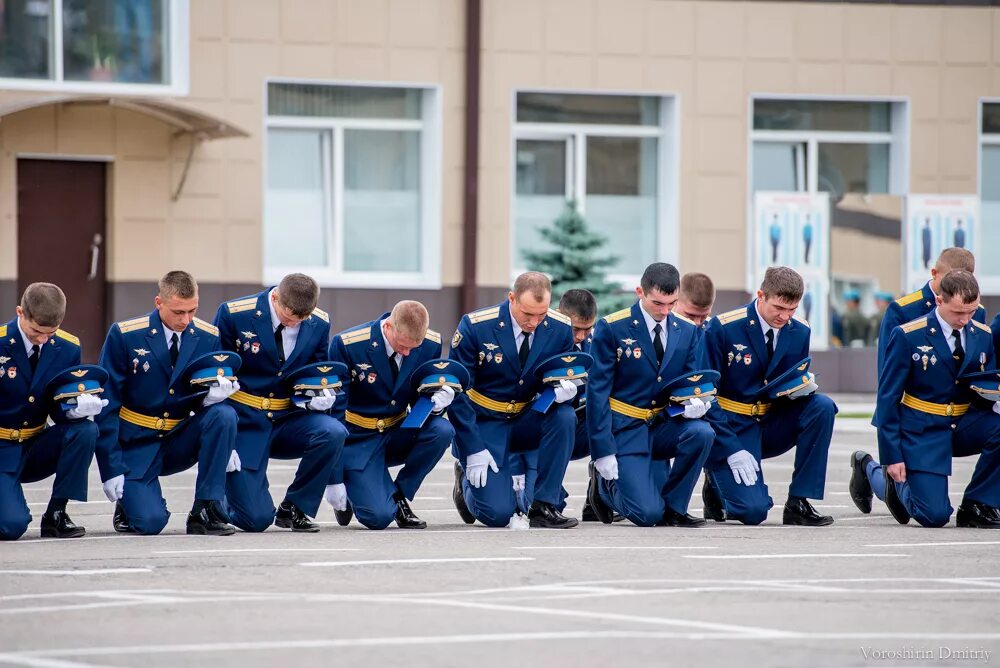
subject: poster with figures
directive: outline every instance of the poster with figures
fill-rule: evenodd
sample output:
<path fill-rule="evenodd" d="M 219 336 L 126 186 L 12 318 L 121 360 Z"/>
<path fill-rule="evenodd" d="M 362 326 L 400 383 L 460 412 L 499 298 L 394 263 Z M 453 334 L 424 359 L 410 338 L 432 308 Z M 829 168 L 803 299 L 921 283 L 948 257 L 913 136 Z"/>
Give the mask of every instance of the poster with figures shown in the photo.
<path fill-rule="evenodd" d="M 929 273 L 937 257 L 944 248 L 953 247 L 965 248 L 976 254 L 978 250 L 979 199 L 972 195 L 934 195 L 912 194 L 906 198 L 906 223 L 904 227 L 904 287 L 907 292 L 919 289 L 929 278 Z"/>
<path fill-rule="evenodd" d="M 811 344 L 814 349 L 826 349 L 828 345 L 829 321 L 829 291 L 830 235 L 829 230 L 830 220 L 829 197 L 827 193 L 756 192 L 754 200 L 753 253 L 751 284 L 747 289 L 753 295 L 758 288 L 768 267 L 779 265 L 792 267 L 802 275 L 805 283 L 805 292 L 796 315 L 808 321 L 812 330 Z"/>

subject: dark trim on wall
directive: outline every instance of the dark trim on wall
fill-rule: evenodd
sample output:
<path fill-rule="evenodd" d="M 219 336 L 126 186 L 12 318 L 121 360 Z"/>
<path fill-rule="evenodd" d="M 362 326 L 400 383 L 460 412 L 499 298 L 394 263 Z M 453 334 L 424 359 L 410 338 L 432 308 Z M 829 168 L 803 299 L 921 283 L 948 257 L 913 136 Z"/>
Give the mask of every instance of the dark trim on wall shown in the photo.
<path fill-rule="evenodd" d="M 948 6 L 961 7 L 968 6 L 981 7 L 1000 6 L 1000 0 L 794 0 L 798 2 L 824 4 L 852 4 L 875 5 L 907 5 L 930 6 Z M 757 2 L 774 2 L 774 0 L 743 0 Z"/>
<path fill-rule="evenodd" d="M 466 0 L 465 90 L 464 153 L 463 224 L 463 260 L 461 298 L 459 306 L 455 312 L 456 316 L 475 310 L 477 303 L 478 181 L 479 177 L 480 91 L 481 11 L 481 0 Z"/>

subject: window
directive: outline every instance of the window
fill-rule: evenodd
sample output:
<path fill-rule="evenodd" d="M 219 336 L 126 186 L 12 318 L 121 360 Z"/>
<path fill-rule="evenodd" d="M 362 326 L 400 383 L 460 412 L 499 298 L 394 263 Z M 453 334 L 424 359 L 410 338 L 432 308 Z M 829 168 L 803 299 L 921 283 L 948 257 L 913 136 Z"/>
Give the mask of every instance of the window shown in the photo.
<path fill-rule="evenodd" d="M 982 222 L 978 247 L 984 249 L 1000 249 L 1000 101 L 983 102 L 981 106 L 980 159 L 980 178 L 979 187 Z M 980 252 L 977 257 L 977 273 L 980 277 L 984 292 L 992 294 L 1000 294 L 1000 252 Z"/>
<path fill-rule="evenodd" d="M 288 272 L 306 269 L 324 285 L 382 286 L 417 285 L 431 287 L 440 284 L 440 197 L 438 188 L 440 167 L 438 95 L 436 89 L 270 82 L 267 95 L 267 142 L 264 238 L 265 280 L 275 281 Z"/>
<path fill-rule="evenodd" d="M 185 94 L 187 87 L 187 51 L 188 0 L 7 0 L 0 4 L 0 83 L 4 88 L 109 91 Z"/>
<path fill-rule="evenodd" d="M 606 252 L 618 259 L 609 272 L 618 280 L 638 275 L 645 266 L 659 259 L 674 259 L 678 256 L 674 191 L 677 171 L 673 146 L 674 100 L 669 97 L 522 92 L 516 95 L 516 119 L 514 142 L 513 268 L 524 268 L 523 250 L 545 245 L 538 230 L 549 226 L 559 216 L 568 200 L 575 200 L 589 227 L 607 238 Z"/>

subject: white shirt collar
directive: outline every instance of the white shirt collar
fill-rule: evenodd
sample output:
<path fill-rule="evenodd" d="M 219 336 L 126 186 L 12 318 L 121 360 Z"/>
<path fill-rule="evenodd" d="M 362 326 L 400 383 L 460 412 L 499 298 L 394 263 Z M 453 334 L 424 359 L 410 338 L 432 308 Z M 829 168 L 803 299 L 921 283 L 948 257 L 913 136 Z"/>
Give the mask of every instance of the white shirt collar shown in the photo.
<path fill-rule="evenodd" d="M 529 345 L 529 347 L 532 343 L 532 339 L 533 333 L 526 333 L 518 324 L 515 318 L 511 314 L 511 322 L 513 337 L 514 335 L 515 344 L 519 344 L 518 340 L 522 333 L 527 334 Z"/>
<path fill-rule="evenodd" d="M 667 331 L 667 316 L 662 321 L 658 322 L 648 313 L 645 311 L 640 302 L 639 309 L 642 314 L 651 342 L 654 336 L 653 330 L 657 324 L 661 324 L 661 331 L 660 335 L 661 339 L 661 343 L 665 347 Z"/>
<path fill-rule="evenodd" d="M 388 318 L 382 319 L 379 323 L 379 328 L 382 334 L 385 352 L 387 357 L 391 358 L 395 353 L 393 348 L 385 334 L 384 325 L 388 320 Z"/>
<path fill-rule="evenodd" d="M 167 345 L 168 350 L 171 344 L 171 338 L 173 334 L 177 334 L 178 340 L 178 350 L 183 343 L 183 337 L 184 331 L 179 332 L 175 332 L 168 327 L 163 323 L 163 331 Z"/>
<path fill-rule="evenodd" d="M 276 330 L 278 326 L 281 322 L 274 307 L 274 302 L 272 296 L 276 288 L 272 288 L 272 290 L 268 292 L 267 299 L 272 325 L 272 331 Z M 297 331 L 301 323 L 299 323 L 293 326 L 285 326 L 284 331 L 292 330 Z"/>
<path fill-rule="evenodd" d="M 761 314 L 758 307 L 758 301 L 754 300 L 754 307 L 758 321 L 761 327 L 762 333 L 766 342 L 766 335 L 768 331 L 774 331 L 774 343 L 776 346 L 777 339 L 780 332 L 780 328 L 776 328 L 770 325 Z"/>
<path fill-rule="evenodd" d="M 29 340 L 21 324 L 21 320 L 20 315 L 17 319 L 17 323 L 19 331 L 21 336 L 22 342 L 25 348 L 26 354 L 30 356 L 33 345 Z"/>
<path fill-rule="evenodd" d="M 950 349 L 954 352 L 954 341 L 952 337 L 954 329 L 942 316 L 940 313 L 939 308 L 935 308 L 935 316 L 940 326 L 941 330 Z M 963 349 L 966 348 L 965 335 L 964 329 L 960 331 L 960 338 L 962 342 Z"/>

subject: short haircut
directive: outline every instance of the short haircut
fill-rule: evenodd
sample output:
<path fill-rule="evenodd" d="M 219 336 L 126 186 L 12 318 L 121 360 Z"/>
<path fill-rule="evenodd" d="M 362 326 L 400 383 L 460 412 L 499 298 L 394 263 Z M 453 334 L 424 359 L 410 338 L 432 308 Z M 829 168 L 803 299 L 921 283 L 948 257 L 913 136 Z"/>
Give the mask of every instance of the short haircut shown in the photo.
<path fill-rule="evenodd" d="M 597 312 L 597 305 L 596 300 L 592 293 L 584 289 L 572 289 L 566 291 L 562 296 L 559 303 L 558 310 L 565 315 L 585 321 L 595 320 Z"/>
<path fill-rule="evenodd" d="M 198 293 L 198 285 L 192 275 L 184 271 L 178 270 L 167 272 L 159 281 L 158 286 L 159 295 L 162 300 L 167 300 L 172 298 L 189 299 L 196 297 Z"/>
<path fill-rule="evenodd" d="M 393 329 L 398 333 L 414 341 L 421 341 L 425 338 L 429 324 L 429 315 L 425 306 L 421 302 L 410 300 L 404 300 L 397 303 L 391 311 L 389 319 Z"/>
<path fill-rule="evenodd" d="M 783 266 L 769 267 L 766 271 L 760 288 L 766 298 L 771 297 L 777 297 L 789 302 L 799 301 L 802 297 L 804 292 L 804 285 L 802 277 L 793 269 Z"/>
<path fill-rule="evenodd" d="M 946 274 L 950 271 L 955 270 L 963 270 L 971 273 L 975 273 L 975 258 L 972 252 L 964 248 L 954 247 L 943 249 L 935 263 L 935 267 L 940 274 Z"/>
<path fill-rule="evenodd" d="M 317 306 L 320 289 L 316 281 L 307 275 L 299 273 L 292 273 L 284 277 L 278 285 L 277 292 L 280 303 L 294 315 L 300 318 L 304 318 L 312 313 Z"/>
<path fill-rule="evenodd" d="M 711 308 L 715 300 L 715 292 L 714 285 L 710 277 L 704 273 L 690 272 L 682 276 L 680 283 L 681 296 L 684 301 L 698 308 Z"/>
<path fill-rule="evenodd" d="M 944 301 L 948 301 L 957 296 L 963 304 L 970 304 L 978 301 L 980 296 L 980 288 L 977 280 L 971 272 L 963 270 L 955 270 L 947 273 L 939 282 L 939 293 Z"/>
<path fill-rule="evenodd" d="M 42 327 L 59 327 L 64 319 L 66 310 L 66 297 L 62 290 L 55 284 L 42 282 L 37 282 L 29 285 L 25 290 L 21 298 L 20 305 L 25 318 Z"/>
<path fill-rule="evenodd" d="M 516 299 L 520 298 L 524 293 L 529 292 L 535 300 L 540 302 L 544 300 L 546 296 L 551 294 L 551 281 L 545 274 L 538 272 L 531 271 L 520 274 L 516 279 L 513 286 L 513 294 Z"/>
<path fill-rule="evenodd" d="M 671 294 L 675 292 L 679 289 L 680 281 L 679 271 L 673 265 L 666 263 L 653 263 L 646 268 L 641 278 L 640 286 L 645 294 L 655 289 L 665 294 Z"/>

